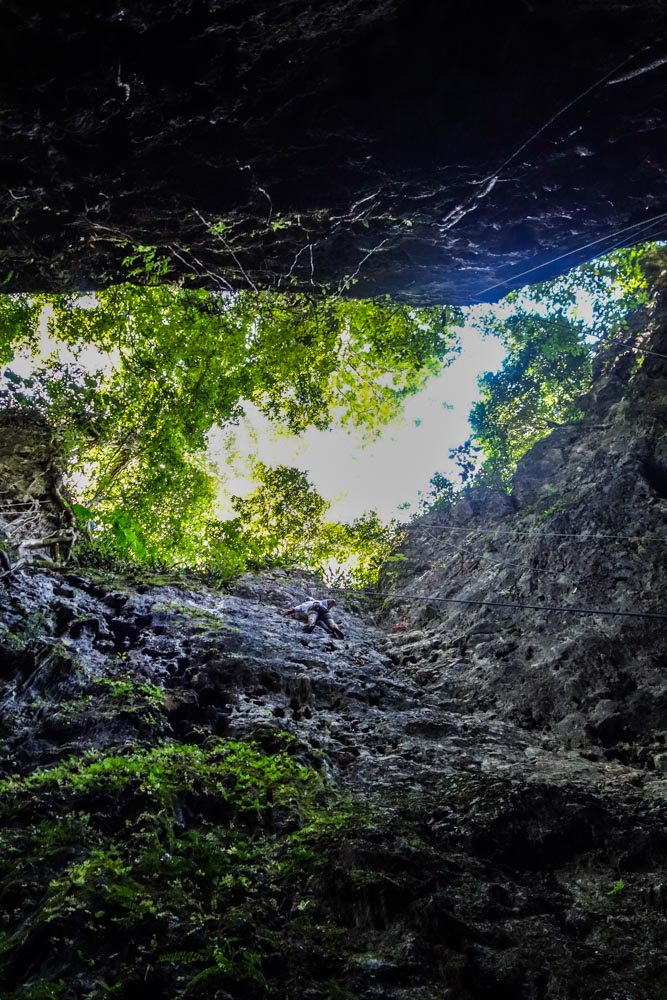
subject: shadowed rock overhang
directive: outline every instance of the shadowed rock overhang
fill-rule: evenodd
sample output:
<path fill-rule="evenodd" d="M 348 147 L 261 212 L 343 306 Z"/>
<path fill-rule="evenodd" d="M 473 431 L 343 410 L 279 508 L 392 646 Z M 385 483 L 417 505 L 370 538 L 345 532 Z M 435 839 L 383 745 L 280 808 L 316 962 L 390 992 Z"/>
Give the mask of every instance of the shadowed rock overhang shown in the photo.
<path fill-rule="evenodd" d="M 360 297 L 390 293 L 410 301 L 462 303 L 497 299 L 514 287 L 558 273 L 606 250 L 664 234 L 667 227 L 664 106 L 667 87 L 667 8 L 658 0 L 625 3 L 584 0 L 502 0 L 492 5 L 420 0 L 340 0 L 320 6 L 302 2 L 139 2 L 124 7 L 116 0 L 73 11 L 64 5 L 39 14 L 16 2 L 3 3 L 0 42 L 4 81 L 0 100 L 1 278 L 5 291 L 94 289 L 125 278 L 176 279 L 211 288 L 335 289 Z"/>

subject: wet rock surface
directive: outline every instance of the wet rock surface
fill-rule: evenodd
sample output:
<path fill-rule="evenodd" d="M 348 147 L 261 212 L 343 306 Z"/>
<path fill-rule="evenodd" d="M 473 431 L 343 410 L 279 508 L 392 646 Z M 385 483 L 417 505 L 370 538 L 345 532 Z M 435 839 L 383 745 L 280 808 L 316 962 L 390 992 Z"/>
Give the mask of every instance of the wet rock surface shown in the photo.
<path fill-rule="evenodd" d="M 57 7 L 27 13 L 19 2 L 3 3 L 0 176 L 5 192 L 0 213 L 3 290 L 90 290 L 120 279 L 153 280 L 168 277 L 207 287 L 333 288 L 365 296 L 392 293 L 410 301 L 458 303 L 497 298 L 527 279 L 541 280 L 624 241 L 630 244 L 664 233 L 665 184 L 663 119 L 667 70 L 662 47 L 667 14 L 661 2 L 504 0 L 493 5 L 403 0 L 341 0 L 323 5 L 224 1 L 188 3 L 144 1 L 130 5 L 107 2 L 83 11 Z M 135 250 L 155 248 L 155 259 Z"/>
<path fill-rule="evenodd" d="M 454 998 L 659 997 L 665 975 L 667 774 L 663 767 L 621 763 L 602 754 L 564 748 L 558 739 L 459 705 L 449 708 L 441 690 L 417 677 L 410 663 L 395 666 L 384 651 L 388 634 L 354 611 L 355 597 L 340 609 L 344 641 L 333 641 L 322 629 L 306 636 L 301 625 L 277 613 L 316 590 L 315 580 L 278 573 L 240 580 L 227 594 L 182 582 L 125 580 L 32 570 L 16 574 L 2 601 L 1 766 L 11 801 L 16 781 L 85 759 L 131 761 L 172 745 L 199 753 L 238 740 L 273 751 L 288 732 L 295 741 L 292 752 L 346 802 L 325 798 L 316 865 L 302 861 L 268 921 L 249 876 L 233 906 L 235 941 L 255 935 L 261 981 L 238 970 L 198 984 L 199 996 Z M 187 996 L 205 953 L 225 919 L 214 911 L 198 923 L 171 903 L 170 916 L 117 917 L 100 887 L 80 912 L 71 901 L 67 920 L 55 905 L 60 859 L 47 853 L 51 864 L 42 899 L 16 901 L 14 866 L 4 872 L 4 988 L 67 978 L 69 997 L 102 996 L 99 979 L 116 983 L 120 996 L 136 997 L 144 977 L 155 996 Z M 120 807 L 119 842 L 131 837 L 133 817 L 140 808 L 161 816 L 139 785 L 119 807 L 92 786 L 70 815 L 91 812 L 89 823 L 106 830 Z M 221 798 L 184 789 L 179 795 L 180 836 L 194 835 L 204 814 L 221 830 L 230 821 Z M 300 821 L 274 804 L 271 821 L 273 831 L 298 829 Z M 93 905 L 95 919 L 109 939 L 86 948 Z M 217 878 L 212 866 L 195 896 L 201 900 Z M 494 641 L 494 628 L 476 625 L 483 643 Z M 162 868 L 178 848 L 163 846 Z M 454 666 L 441 675 L 456 684 Z M 132 926 L 131 948 L 122 928 Z M 239 898 L 247 915 L 238 923 Z"/>

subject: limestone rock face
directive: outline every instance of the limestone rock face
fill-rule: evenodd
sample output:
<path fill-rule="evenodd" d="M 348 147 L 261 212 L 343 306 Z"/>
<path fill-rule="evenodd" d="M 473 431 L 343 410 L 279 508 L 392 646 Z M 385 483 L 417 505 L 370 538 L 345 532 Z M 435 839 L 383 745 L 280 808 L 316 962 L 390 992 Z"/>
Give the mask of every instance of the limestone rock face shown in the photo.
<path fill-rule="evenodd" d="M 200 997 L 385 997 L 391 1000 L 482 1000 L 493 995 L 534 1000 L 622 995 L 637 1000 L 658 1000 L 665 975 L 666 751 L 651 766 L 592 758 L 535 732 L 458 705 L 448 706 L 407 654 L 396 667 L 383 650 L 386 634 L 350 599 L 339 613 L 346 640 L 333 642 L 321 629 L 310 635 L 277 612 L 317 590 L 314 579 L 277 573 L 242 580 L 226 594 L 189 583 L 31 570 L 15 574 L 0 603 L 0 777 L 3 850 L 0 877 L 5 905 L 0 980 L 3 990 L 50 988 L 63 979 L 76 1000 L 90 994 L 91 980 L 122 984 L 122 997 L 145 990 L 162 999 Z M 467 650 L 495 641 L 494 625 L 489 618 L 469 631 Z M 618 706 L 600 704 L 588 719 L 603 728 Z"/>
<path fill-rule="evenodd" d="M 667 10 L 657 1 L 501 0 L 493 4 L 394 0 L 335 0 L 326 4 L 170 0 L 95 4 L 84 10 L 55 5 L 26 14 L 25 5 L 10 0 L 2 5 L 2 96 L 0 100 L 0 177 L 5 192 L 0 213 L 3 290 L 87 290 L 123 278 L 154 280 L 165 276 L 208 287 L 337 288 L 358 296 L 392 293 L 410 301 L 461 303 L 497 298 L 527 280 L 544 278 L 620 244 L 637 242 L 665 232 L 664 113 L 667 71 L 663 48 Z"/>
<path fill-rule="evenodd" d="M 49 556 L 53 545 L 60 545 L 59 541 L 39 543 L 46 539 L 58 539 L 69 526 L 72 515 L 65 506 L 61 491 L 62 481 L 61 456 L 54 430 L 35 412 L 5 410 L 0 413 L 0 574 L 19 561 L 24 564 L 37 556 Z"/>
<path fill-rule="evenodd" d="M 564 744 L 591 747 L 604 756 L 641 762 L 650 768 L 667 741 L 667 692 L 665 672 L 667 645 L 667 471 L 665 445 L 667 425 L 667 332 L 664 302 L 658 303 L 639 368 L 636 352 L 607 350 L 598 359 L 596 376 L 581 424 L 557 428 L 522 457 L 515 475 L 512 494 L 499 506 L 493 491 L 474 491 L 448 511 L 434 511 L 411 526 L 403 552 L 407 560 L 387 566 L 379 589 L 393 594 L 381 616 L 394 632 L 389 646 L 394 662 L 440 696 L 449 708 L 476 710 L 557 736 Z"/>

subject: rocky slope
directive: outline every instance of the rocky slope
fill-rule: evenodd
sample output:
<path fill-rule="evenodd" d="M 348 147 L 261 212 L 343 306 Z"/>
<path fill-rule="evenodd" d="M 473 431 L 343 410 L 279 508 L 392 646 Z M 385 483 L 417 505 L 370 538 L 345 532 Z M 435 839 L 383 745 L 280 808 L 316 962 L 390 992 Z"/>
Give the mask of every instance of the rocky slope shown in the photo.
<path fill-rule="evenodd" d="M 0 838 L 0 995 L 4 998 L 205 998 L 455 1000 L 660 1000 L 667 980 L 667 702 L 665 696 L 665 621 L 438 603 L 418 595 L 664 613 L 665 471 L 665 329 L 660 306 L 639 368 L 612 354 L 602 361 L 583 425 L 558 429 L 522 460 L 512 498 L 476 492 L 448 513 L 434 513 L 412 527 L 401 562 L 392 563 L 381 585 L 395 595 L 390 601 L 349 594 L 340 600 L 344 642 L 317 631 L 310 636 L 277 612 L 318 588 L 307 576 L 277 572 L 242 579 L 222 593 L 191 581 L 119 576 L 32 563 L 2 577 L 0 611 Z M 53 504 L 43 475 L 24 476 L 19 494 Z M 4 454 L 6 482 L 28 455 L 16 439 Z"/>
<path fill-rule="evenodd" d="M 352 288 L 354 295 L 396 294 L 413 301 L 454 304 L 501 296 L 531 275 L 535 281 L 622 243 L 631 244 L 665 232 L 664 108 L 667 83 L 664 43 L 667 12 L 661 0 L 505 0 L 459 3 L 424 0 L 331 0 L 326 4 L 227 0 L 102 2 L 83 9 L 65 4 L 30 10 L 16 0 L 5 0 L 0 9 L 3 86 L 0 101 L 0 281 L 6 290 L 82 291 L 132 276 L 154 281 L 163 274 L 206 287 Z"/>
<path fill-rule="evenodd" d="M 565 750 L 534 732 L 471 711 L 451 710 L 379 652 L 385 636 L 348 609 L 343 616 L 347 640 L 336 644 L 323 633 L 308 637 L 276 611 L 313 588 L 309 581 L 278 576 L 242 581 L 227 595 L 165 582 L 134 582 L 34 571 L 16 576 L 4 603 L 2 691 L 3 937 L 0 943 L 5 997 L 134 997 L 147 990 L 159 997 L 583 998 L 658 998 L 664 982 L 666 775 Z"/>
<path fill-rule="evenodd" d="M 511 495 L 478 488 L 448 512 L 433 511 L 411 527 L 404 550 L 406 561 L 387 568 L 379 588 L 400 595 L 400 600 L 388 602 L 381 619 L 395 629 L 391 643 L 393 661 L 457 710 L 477 710 L 551 733 L 568 746 L 594 746 L 601 755 L 667 769 L 667 603 L 667 324 L 664 298 L 658 302 L 651 327 L 636 342 L 645 354 L 611 347 L 597 359 L 597 377 L 590 397 L 582 401 L 586 416 L 581 424 L 557 428 L 520 460 Z M 472 607 L 443 601 L 449 598 L 473 602 Z M 512 603 L 537 606 L 538 610 L 512 608 Z M 589 611 L 567 614 L 567 607 Z M 487 601 L 511 606 L 478 605 Z"/>

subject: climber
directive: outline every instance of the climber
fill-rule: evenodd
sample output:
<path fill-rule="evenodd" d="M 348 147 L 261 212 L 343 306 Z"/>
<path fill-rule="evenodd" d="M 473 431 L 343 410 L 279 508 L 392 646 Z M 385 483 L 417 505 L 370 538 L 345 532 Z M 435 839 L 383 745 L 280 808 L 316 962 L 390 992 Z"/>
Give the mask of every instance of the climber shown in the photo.
<path fill-rule="evenodd" d="M 311 634 L 317 624 L 323 627 L 334 637 L 340 639 L 344 638 L 343 633 L 332 617 L 330 609 L 337 603 L 332 599 L 321 600 L 311 599 L 296 606 L 281 612 L 281 616 L 294 617 L 298 620 L 307 622 L 303 631 Z"/>

